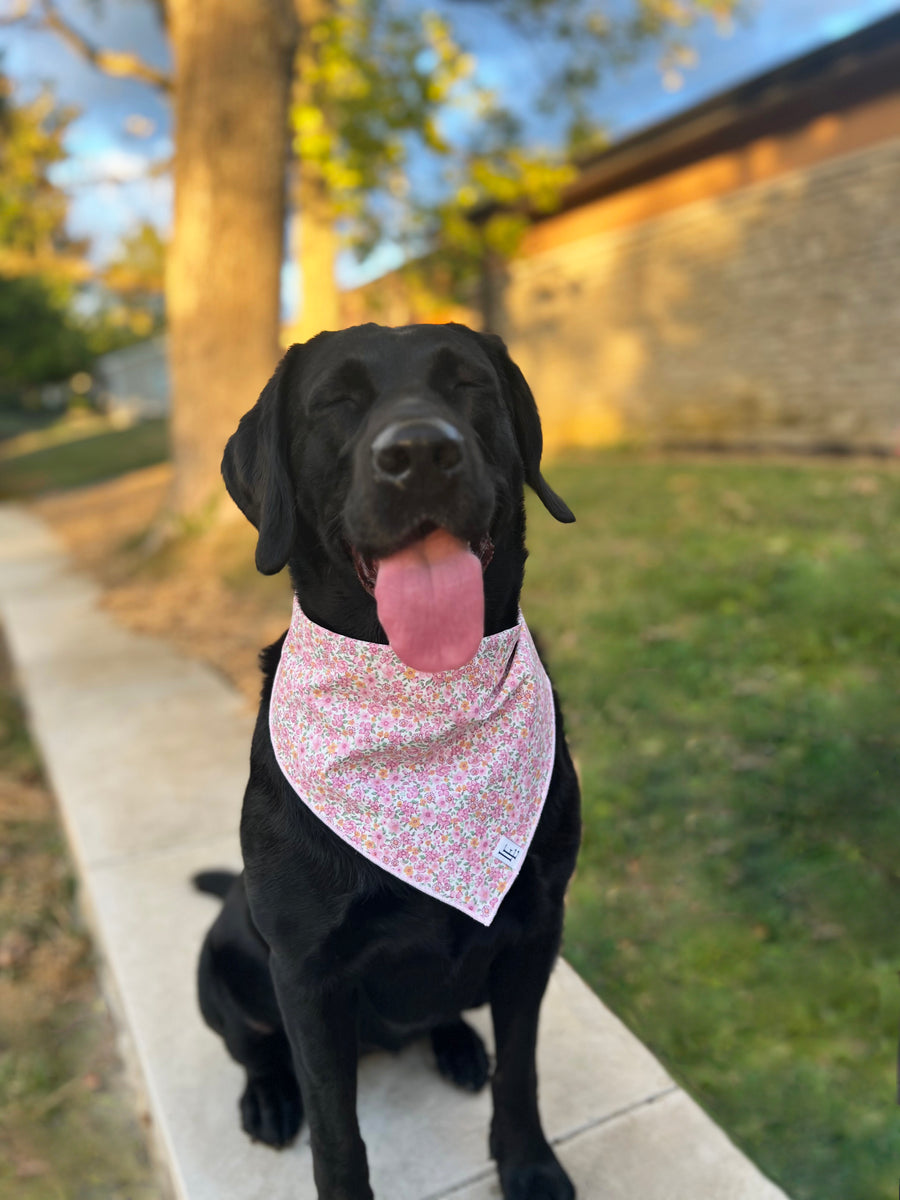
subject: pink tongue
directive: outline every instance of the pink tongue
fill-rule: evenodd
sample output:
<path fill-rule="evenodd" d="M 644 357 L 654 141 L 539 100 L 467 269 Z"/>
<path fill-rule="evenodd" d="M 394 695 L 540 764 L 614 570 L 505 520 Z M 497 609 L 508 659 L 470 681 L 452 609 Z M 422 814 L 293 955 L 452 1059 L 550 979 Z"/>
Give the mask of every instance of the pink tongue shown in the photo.
<path fill-rule="evenodd" d="M 467 545 L 444 530 L 439 529 L 404 549 L 379 561 L 375 592 L 379 620 L 395 653 L 407 665 L 421 672 L 436 672 L 461 667 L 473 658 L 483 637 L 484 619 L 484 600 L 481 563 Z"/>

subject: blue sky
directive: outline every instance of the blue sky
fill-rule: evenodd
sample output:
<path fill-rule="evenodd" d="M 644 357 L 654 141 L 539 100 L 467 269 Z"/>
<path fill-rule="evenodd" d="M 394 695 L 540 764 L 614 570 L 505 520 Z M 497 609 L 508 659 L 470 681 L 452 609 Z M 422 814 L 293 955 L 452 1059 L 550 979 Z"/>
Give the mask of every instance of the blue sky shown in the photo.
<path fill-rule="evenodd" d="M 146 218 L 166 229 L 171 216 L 171 185 L 167 178 L 147 179 L 146 163 L 171 155 L 170 120 L 166 101 L 146 86 L 102 76 L 80 60 L 52 34 L 12 26 L 0 31 L 4 69 L 26 91 L 50 82 L 63 102 L 76 105 L 82 113 L 69 132 L 70 161 L 59 170 L 58 179 L 73 195 L 70 223 L 74 234 L 91 236 L 95 260 L 108 258 L 124 232 Z M 710 21 L 698 26 L 689 38 L 698 55 L 696 66 L 684 72 L 678 90 L 667 90 L 660 76 L 658 49 L 649 48 L 632 67 L 608 76 L 598 91 L 596 112 L 613 136 L 621 136 L 666 118 L 719 91 L 830 40 L 838 39 L 900 7 L 897 0 L 749 0 L 749 13 L 723 38 Z M 488 5 L 459 4 L 452 7 L 460 40 L 478 52 L 482 76 L 514 97 L 531 95 L 545 47 L 512 40 Z M 99 43 L 121 49 L 133 49 L 159 67 L 168 64 L 168 47 L 151 5 L 143 0 L 60 0 L 61 11 Z M 351 283 L 360 273 L 345 263 L 344 280 Z M 0 12 L 11 1 L 0 0 Z"/>

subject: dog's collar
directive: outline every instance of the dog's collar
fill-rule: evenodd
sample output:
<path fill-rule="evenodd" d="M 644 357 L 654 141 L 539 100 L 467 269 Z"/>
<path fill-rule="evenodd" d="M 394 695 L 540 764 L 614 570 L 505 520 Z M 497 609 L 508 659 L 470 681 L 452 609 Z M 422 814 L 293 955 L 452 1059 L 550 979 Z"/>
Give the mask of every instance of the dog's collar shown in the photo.
<path fill-rule="evenodd" d="M 489 925 L 522 865 L 541 814 L 554 765 L 555 723 L 552 689 L 521 613 L 516 627 L 484 638 L 474 659 L 462 669 L 428 675 L 404 666 L 390 647 L 343 637 L 310 622 L 295 600 L 292 621 L 283 648 L 270 702 L 269 725 L 273 749 L 282 772 L 302 801 L 338 836 L 391 875 Z"/>

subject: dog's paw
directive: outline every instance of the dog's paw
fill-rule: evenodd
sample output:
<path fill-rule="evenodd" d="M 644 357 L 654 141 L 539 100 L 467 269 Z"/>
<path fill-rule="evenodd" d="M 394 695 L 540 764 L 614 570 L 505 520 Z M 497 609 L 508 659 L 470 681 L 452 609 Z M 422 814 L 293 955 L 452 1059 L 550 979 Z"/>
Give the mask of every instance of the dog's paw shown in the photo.
<path fill-rule="evenodd" d="M 489 1060 L 483 1041 L 473 1028 L 461 1020 L 440 1026 L 431 1031 L 431 1039 L 439 1072 L 458 1087 L 471 1092 L 477 1092 L 483 1088 L 489 1077 Z"/>
<path fill-rule="evenodd" d="M 252 1139 L 280 1149 L 292 1142 L 299 1130 L 302 1118 L 302 1103 L 298 1085 L 293 1075 L 286 1073 L 249 1079 L 239 1103 L 243 1129 Z"/>
<path fill-rule="evenodd" d="M 539 1164 L 525 1165 L 500 1172 L 504 1200 L 575 1200 L 576 1194 L 572 1183 L 555 1157 L 552 1161 L 543 1162 Z"/>

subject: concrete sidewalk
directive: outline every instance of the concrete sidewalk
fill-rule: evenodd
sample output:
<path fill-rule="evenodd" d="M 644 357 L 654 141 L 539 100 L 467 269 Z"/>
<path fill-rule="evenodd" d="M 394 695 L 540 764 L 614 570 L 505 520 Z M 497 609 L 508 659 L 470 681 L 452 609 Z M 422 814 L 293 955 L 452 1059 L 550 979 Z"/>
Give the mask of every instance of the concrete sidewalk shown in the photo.
<path fill-rule="evenodd" d="M 36 735 L 75 857 L 85 907 L 107 970 L 111 996 L 134 1051 L 161 1155 L 178 1200 L 314 1200 L 310 1153 L 305 1137 L 282 1154 L 250 1144 L 239 1128 L 237 1106 L 243 1076 L 199 1018 L 195 997 L 195 963 L 202 938 L 216 911 L 216 901 L 193 892 L 188 879 L 199 868 L 238 865 L 237 821 L 246 776 L 252 718 L 235 692 L 206 666 L 186 660 L 166 643 L 125 631 L 99 609 L 97 588 L 73 571 L 46 526 L 21 508 L 0 505 L 0 614 Z M 554 975 L 543 1012 L 539 1062 L 544 1123 L 583 1200 L 784 1200 L 784 1194 L 764 1178 L 563 962 Z M 360 1067 L 359 1110 L 376 1195 L 382 1200 L 495 1200 L 500 1194 L 487 1153 L 489 1096 L 461 1094 L 439 1079 L 422 1044 L 399 1055 L 365 1058 Z M 478 1012 L 473 1021 L 490 1041 L 487 1013 Z"/>

